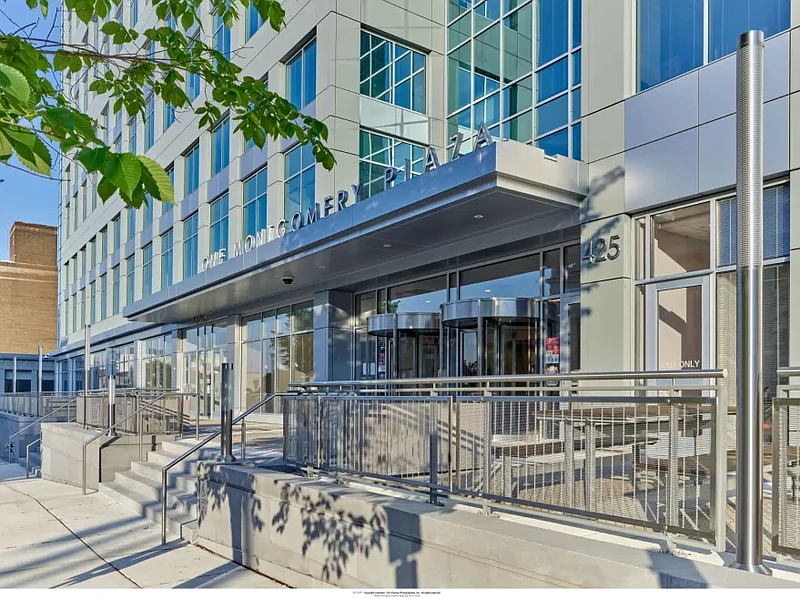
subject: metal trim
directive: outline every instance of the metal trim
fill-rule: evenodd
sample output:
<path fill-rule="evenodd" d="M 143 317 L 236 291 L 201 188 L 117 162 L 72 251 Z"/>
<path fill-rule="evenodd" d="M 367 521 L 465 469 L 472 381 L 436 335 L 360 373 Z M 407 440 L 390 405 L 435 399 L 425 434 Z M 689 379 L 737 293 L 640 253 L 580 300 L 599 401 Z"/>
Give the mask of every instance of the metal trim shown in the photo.
<path fill-rule="evenodd" d="M 404 313 L 378 314 L 368 317 L 367 322 L 367 330 L 368 334 L 379 337 L 394 337 L 395 330 L 400 331 L 412 331 L 422 333 L 438 333 L 440 328 L 439 323 L 439 314 L 435 312 L 430 313 L 422 312 L 416 312 L 412 313 Z"/>
<path fill-rule="evenodd" d="M 479 319 L 490 318 L 510 321 L 515 320 L 528 321 L 540 319 L 540 300 L 532 298 L 478 298 L 474 299 L 458 300 L 446 303 L 441 306 L 441 318 L 444 326 L 458 328 L 468 326 L 476 326 Z"/>

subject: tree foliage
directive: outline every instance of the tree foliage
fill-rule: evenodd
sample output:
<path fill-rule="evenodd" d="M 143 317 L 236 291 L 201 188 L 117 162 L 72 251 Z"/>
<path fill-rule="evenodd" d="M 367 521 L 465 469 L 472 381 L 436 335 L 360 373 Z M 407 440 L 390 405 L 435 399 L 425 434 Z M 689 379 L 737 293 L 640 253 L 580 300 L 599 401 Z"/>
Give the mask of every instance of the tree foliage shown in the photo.
<path fill-rule="evenodd" d="M 14 155 L 25 168 L 44 176 L 52 176 L 55 152 L 80 163 L 88 173 L 98 173 L 98 195 L 105 201 L 116 192 L 130 206 L 140 207 L 148 195 L 165 202 L 174 202 L 174 189 L 162 167 L 148 157 L 115 150 L 106 143 L 110 136 L 103 125 L 79 109 L 78 98 L 72 98 L 65 81 L 74 82 L 95 73 L 88 91 L 107 97 L 112 112 L 124 111 L 128 116 L 145 115 L 147 97 L 152 93 L 179 111 L 190 111 L 199 117 L 199 128 L 213 126 L 227 110 L 236 130 L 261 148 L 269 138 L 295 138 L 302 144 L 311 144 L 316 160 L 329 170 L 334 164 L 333 155 L 326 145 L 328 130 L 322 122 L 303 114 L 287 100 L 268 90 L 264 81 L 241 74 L 242 68 L 212 46 L 211 34 L 205 31 L 200 17 L 203 0 L 149 0 L 160 23 L 141 32 L 112 17 L 124 0 L 64 0 L 63 6 L 87 26 L 97 20 L 103 43 L 94 45 L 35 37 L 25 25 L 12 32 L 0 32 L 0 163 L 7 163 Z M 252 5 L 276 32 L 285 25 L 285 11 L 278 0 L 210 0 L 211 11 L 229 27 Z M 200 78 L 206 92 L 192 101 L 187 93 L 187 78 Z M 29 8 L 47 17 L 48 0 L 25 0 Z"/>

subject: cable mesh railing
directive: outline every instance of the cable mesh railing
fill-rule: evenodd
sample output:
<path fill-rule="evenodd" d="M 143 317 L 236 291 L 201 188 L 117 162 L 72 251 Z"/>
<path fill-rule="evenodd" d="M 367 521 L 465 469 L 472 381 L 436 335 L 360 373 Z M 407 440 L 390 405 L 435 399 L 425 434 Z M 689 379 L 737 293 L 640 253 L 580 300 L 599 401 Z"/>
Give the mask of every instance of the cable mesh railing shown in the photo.
<path fill-rule="evenodd" d="M 689 373 L 615 373 L 542 376 L 307 384 L 294 386 L 303 393 L 285 398 L 284 459 L 299 466 L 399 482 L 428 489 L 432 493 L 464 495 L 505 503 L 636 525 L 721 542 L 725 535 L 725 401 L 719 401 L 719 383 L 725 371 L 697 371 Z"/>
<path fill-rule="evenodd" d="M 771 527 L 771 550 L 776 553 L 800 556 L 800 381 L 800 368 L 785 368 L 778 371 L 779 377 L 792 377 L 787 384 L 779 385 L 777 395 L 772 404 L 772 415 L 770 447 L 771 451 L 771 488 L 772 500 L 771 505 L 764 505 L 772 509 L 771 520 L 765 518 L 765 528 Z"/>
<path fill-rule="evenodd" d="M 41 393 L 6 393 L 0 394 L 0 412 L 4 412 L 21 416 L 39 418 L 58 409 L 63 405 L 72 401 L 78 396 L 79 392 L 45 392 Z"/>

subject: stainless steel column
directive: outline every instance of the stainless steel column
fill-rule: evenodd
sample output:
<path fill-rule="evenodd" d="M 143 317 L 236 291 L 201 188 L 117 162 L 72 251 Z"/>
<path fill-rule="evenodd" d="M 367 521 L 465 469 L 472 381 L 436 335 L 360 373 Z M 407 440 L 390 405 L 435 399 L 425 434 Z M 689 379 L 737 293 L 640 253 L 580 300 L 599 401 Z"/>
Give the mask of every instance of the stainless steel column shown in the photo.
<path fill-rule="evenodd" d="M 762 136 L 763 110 L 763 31 L 748 31 L 740 37 L 737 55 L 737 209 L 738 231 L 737 296 L 737 413 L 736 559 L 731 568 L 764 574 L 772 573 L 763 563 L 762 430 L 763 419 L 762 358 L 762 300 L 763 256 L 762 242 L 763 160 Z"/>
<path fill-rule="evenodd" d="M 12 387 L 12 393 L 16 393 L 17 389 L 17 358 L 15 355 L 13 358 Z"/>
<path fill-rule="evenodd" d="M 220 448 L 220 453 L 217 458 L 217 462 L 233 463 L 235 459 L 232 453 L 233 440 L 232 442 L 233 430 L 232 424 L 233 418 L 233 363 L 223 363 L 221 366 L 221 387 L 220 410 L 221 425 Z"/>
<path fill-rule="evenodd" d="M 43 370 L 43 348 L 40 344 L 38 347 L 38 360 L 37 383 L 37 394 L 38 402 L 37 402 L 39 409 L 43 409 L 42 406 L 42 392 Z M 37 416 L 41 416 L 41 414 L 37 412 Z"/>
<path fill-rule="evenodd" d="M 88 324 L 85 328 L 84 362 L 84 373 L 83 396 L 83 421 L 84 427 L 87 427 L 87 409 L 88 399 L 87 395 L 88 391 L 89 375 L 90 349 L 90 327 Z"/>
<path fill-rule="evenodd" d="M 115 427 L 116 416 L 115 411 L 115 376 L 111 374 L 108 378 L 108 429 L 107 436 L 116 436 Z M 141 438 L 141 431 L 137 431 L 137 432 Z"/>

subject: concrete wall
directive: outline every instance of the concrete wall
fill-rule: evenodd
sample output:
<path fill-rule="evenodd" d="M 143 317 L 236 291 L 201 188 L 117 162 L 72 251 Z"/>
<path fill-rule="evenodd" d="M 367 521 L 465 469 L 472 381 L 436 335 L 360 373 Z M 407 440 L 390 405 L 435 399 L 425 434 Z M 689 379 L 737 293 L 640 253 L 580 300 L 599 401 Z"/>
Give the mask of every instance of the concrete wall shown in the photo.
<path fill-rule="evenodd" d="M 782 581 L 686 560 L 655 551 L 621 546 L 469 512 L 352 489 L 271 470 L 204 463 L 199 465 L 199 545 L 295 587 L 396 588 L 492 588 L 623 587 L 643 588 L 736 586 L 791 585 Z"/>
<path fill-rule="evenodd" d="M 82 484 L 82 445 L 98 431 L 92 429 L 86 430 L 74 423 L 44 423 L 42 427 L 42 461 L 41 474 L 43 479 L 79 486 Z M 108 437 L 103 436 L 87 447 L 87 489 L 98 489 L 98 474 L 102 483 L 112 481 L 116 472 L 129 470 L 132 462 L 139 461 L 139 442 L 136 436 Z M 145 443 L 143 451 L 143 459 L 148 450 L 156 450 L 163 439 L 172 441 L 173 437 L 157 437 L 155 446 Z M 101 454 L 98 450 L 103 447 Z"/>

